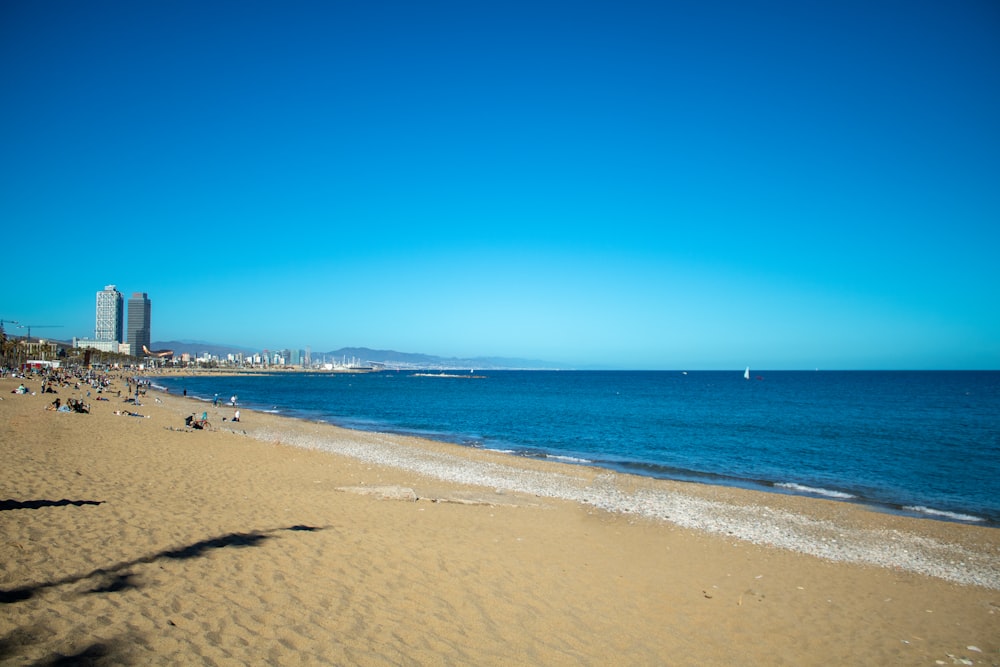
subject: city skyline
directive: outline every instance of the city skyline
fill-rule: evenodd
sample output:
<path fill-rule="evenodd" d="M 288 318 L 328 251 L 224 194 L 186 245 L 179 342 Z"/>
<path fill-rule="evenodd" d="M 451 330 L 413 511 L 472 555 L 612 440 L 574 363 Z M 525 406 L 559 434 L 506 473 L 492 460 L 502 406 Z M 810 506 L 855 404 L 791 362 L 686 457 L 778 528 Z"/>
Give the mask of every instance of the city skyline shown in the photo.
<path fill-rule="evenodd" d="M 119 2 L 52 7 L 14 0 L 0 10 L 0 221 L 22 243 L 4 259 L 11 286 L 0 295 L 0 318 L 57 325 L 60 338 L 91 335 L 94 284 L 137 285 L 156 298 L 155 339 L 189 339 L 261 349 L 370 347 L 453 357 L 498 356 L 544 360 L 579 368 L 1000 369 L 1000 188 L 1000 9 L 990 2 L 768 3 L 583 2 L 576 5 L 512 2 L 499 6 L 317 3 L 306 0 L 289 7 L 228 2 L 154 5 Z M 58 242 L 79 233 L 83 246 Z"/>

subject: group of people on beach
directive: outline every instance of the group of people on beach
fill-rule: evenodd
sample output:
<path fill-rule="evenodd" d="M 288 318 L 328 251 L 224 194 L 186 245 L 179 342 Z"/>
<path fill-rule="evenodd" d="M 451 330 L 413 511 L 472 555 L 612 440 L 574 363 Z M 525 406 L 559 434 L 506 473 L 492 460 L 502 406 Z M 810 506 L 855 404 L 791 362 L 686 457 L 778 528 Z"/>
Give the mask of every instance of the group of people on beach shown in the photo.
<path fill-rule="evenodd" d="M 41 385 L 38 393 L 50 393 L 57 394 L 59 389 L 81 390 L 85 387 L 100 393 L 109 388 L 112 382 L 112 376 L 103 372 L 75 367 L 70 368 L 20 369 L 1 368 L 0 373 L 3 377 L 9 376 L 26 380 L 39 380 Z M 33 393 L 23 383 L 12 393 Z"/>
<path fill-rule="evenodd" d="M 111 388 L 114 380 L 121 378 L 102 371 L 75 367 L 36 369 L 26 368 L 15 371 L 4 370 L 14 376 L 29 380 L 39 380 L 41 384 L 38 394 L 58 394 L 60 389 L 71 391 L 85 391 L 88 398 L 95 392 L 97 401 L 109 402 L 107 395 L 115 392 Z M 91 414 L 91 405 L 82 399 L 58 397 L 46 406 L 44 410 L 57 412 Z M 125 378 L 131 395 L 133 385 L 136 389 L 135 397 L 128 396 L 126 402 L 139 405 L 139 396 L 145 392 L 145 387 L 149 383 L 137 378 Z M 22 382 L 12 393 L 24 395 L 37 395 Z M 145 415 L 128 411 L 115 410 L 114 414 L 141 417 Z M 121 391 L 117 390 L 117 396 L 121 398 Z"/>
<path fill-rule="evenodd" d="M 114 393 L 112 382 L 124 380 L 126 384 L 125 403 L 138 407 L 152 383 L 148 379 L 124 373 L 117 375 L 78 367 L 37 369 L 27 368 L 13 369 L 0 367 L 3 376 L 11 376 L 29 380 L 40 380 L 39 394 L 59 394 L 58 389 L 86 390 L 86 396 L 90 397 L 92 391 L 96 392 L 98 401 L 109 401 L 105 394 Z M 71 398 L 64 400 L 58 397 L 44 408 L 48 411 L 69 412 L 89 414 L 92 406 L 81 399 Z M 202 430 L 211 428 L 206 411 L 199 420 L 192 415 L 185 420 L 186 426 Z M 238 405 L 238 398 L 234 393 L 227 404 L 235 408 L 231 422 L 241 422 L 241 414 Z M 37 395 L 23 382 L 10 393 L 21 395 Z M 119 409 L 112 413 L 119 416 L 150 417 L 128 409 Z M 217 407 L 223 403 L 217 393 L 212 404 Z M 120 399 L 123 391 L 117 390 L 117 395 Z"/>
<path fill-rule="evenodd" d="M 90 414 L 90 405 L 82 402 L 84 401 L 71 398 L 67 400 L 65 404 L 61 404 L 61 398 L 57 398 L 45 408 L 45 410 L 63 412 L 72 412 L 86 414 Z"/>

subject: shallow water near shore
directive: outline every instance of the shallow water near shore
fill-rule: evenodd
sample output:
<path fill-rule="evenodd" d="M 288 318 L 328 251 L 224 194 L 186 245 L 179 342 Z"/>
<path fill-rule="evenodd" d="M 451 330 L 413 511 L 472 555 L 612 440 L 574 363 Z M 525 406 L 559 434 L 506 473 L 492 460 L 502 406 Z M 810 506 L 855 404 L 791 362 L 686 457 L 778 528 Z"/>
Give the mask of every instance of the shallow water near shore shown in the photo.
<path fill-rule="evenodd" d="M 361 430 L 397 432 L 528 456 L 594 465 L 645 476 L 756 488 L 869 504 L 882 510 L 1000 527 L 1000 372 L 755 372 L 748 381 L 738 372 L 592 372 L 502 371 L 476 372 L 477 378 L 417 376 L 409 372 L 388 371 L 368 374 L 283 373 L 270 375 L 155 377 L 155 384 L 205 400 L 239 398 L 240 406 L 321 421 Z"/>

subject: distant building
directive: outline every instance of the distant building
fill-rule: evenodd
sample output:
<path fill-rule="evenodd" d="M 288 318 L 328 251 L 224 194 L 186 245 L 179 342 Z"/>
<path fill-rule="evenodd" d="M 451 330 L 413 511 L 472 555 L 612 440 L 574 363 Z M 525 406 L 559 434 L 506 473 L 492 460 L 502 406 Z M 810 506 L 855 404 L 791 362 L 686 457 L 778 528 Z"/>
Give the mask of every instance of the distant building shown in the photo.
<path fill-rule="evenodd" d="M 73 348 L 90 348 L 106 352 L 119 353 L 124 340 L 124 301 L 123 296 L 117 289 L 115 285 L 106 285 L 104 289 L 96 293 L 95 338 L 73 338 Z"/>
<path fill-rule="evenodd" d="M 84 338 L 72 338 L 72 344 L 74 348 L 88 348 L 95 349 L 106 352 L 119 353 L 122 343 L 115 341 L 107 341 Z"/>
<path fill-rule="evenodd" d="M 54 360 L 58 355 L 58 347 L 56 343 L 41 339 L 37 339 L 33 341 L 28 340 L 25 344 L 26 351 L 29 359 L 44 360 Z M 29 365 L 37 362 L 28 361 Z"/>
<path fill-rule="evenodd" d="M 135 292 L 128 301 L 127 324 L 127 341 L 134 356 L 143 356 L 143 346 L 149 347 L 151 343 L 150 333 L 151 309 L 151 303 L 146 293 Z"/>
<path fill-rule="evenodd" d="M 124 341 L 123 333 L 124 319 L 124 304 L 123 295 L 117 290 L 115 285 L 108 285 L 96 294 L 96 308 L 95 341 L 120 343 Z M 117 350 L 116 346 L 108 349 Z"/>

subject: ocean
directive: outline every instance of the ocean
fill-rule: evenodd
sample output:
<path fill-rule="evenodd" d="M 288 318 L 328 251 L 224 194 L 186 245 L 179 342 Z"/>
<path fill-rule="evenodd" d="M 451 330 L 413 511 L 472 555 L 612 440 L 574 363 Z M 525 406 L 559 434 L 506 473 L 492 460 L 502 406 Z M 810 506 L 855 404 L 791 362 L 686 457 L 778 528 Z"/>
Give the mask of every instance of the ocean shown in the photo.
<path fill-rule="evenodd" d="M 409 434 L 507 453 L 596 466 L 639 475 L 814 496 L 864 504 L 890 512 L 1000 527 L 1000 372 L 756 371 L 748 381 L 741 371 L 672 372 L 668 371 L 477 371 L 474 377 L 427 377 L 403 370 L 364 374 L 287 373 L 217 377 L 154 377 L 153 384 L 205 400 L 238 396 L 240 406 L 359 429 Z"/>

